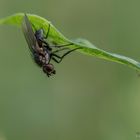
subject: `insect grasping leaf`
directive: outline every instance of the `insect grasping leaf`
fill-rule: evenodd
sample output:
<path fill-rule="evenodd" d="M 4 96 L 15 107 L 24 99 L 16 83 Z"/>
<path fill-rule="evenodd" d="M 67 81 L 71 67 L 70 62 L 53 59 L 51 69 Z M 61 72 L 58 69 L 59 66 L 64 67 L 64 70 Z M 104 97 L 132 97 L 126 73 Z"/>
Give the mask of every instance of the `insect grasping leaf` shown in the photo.
<path fill-rule="evenodd" d="M 128 57 L 123 56 L 118 54 L 111 53 L 103 50 L 96 47 L 88 41 L 84 39 L 69 40 L 63 35 L 47 20 L 39 16 L 31 14 L 28 14 L 28 17 L 32 23 L 35 27 L 36 29 L 40 29 L 42 28 L 45 32 L 46 35 L 47 33 L 49 23 L 51 26 L 50 30 L 49 37 L 55 44 L 63 44 L 72 43 L 74 44 L 68 47 L 71 48 L 75 48 L 80 47 L 82 48 L 76 51 L 89 55 L 94 56 L 101 58 L 106 60 L 113 61 L 119 63 L 124 64 L 139 71 L 140 71 L 140 63 Z M 21 23 L 24 15 L 23 13 L 18 13 L 11 16 L 1 19 L 0 20 L 0 25 L 4 24 L 9 25 L 15 25 L 19 27 L 21 27 Z"/>

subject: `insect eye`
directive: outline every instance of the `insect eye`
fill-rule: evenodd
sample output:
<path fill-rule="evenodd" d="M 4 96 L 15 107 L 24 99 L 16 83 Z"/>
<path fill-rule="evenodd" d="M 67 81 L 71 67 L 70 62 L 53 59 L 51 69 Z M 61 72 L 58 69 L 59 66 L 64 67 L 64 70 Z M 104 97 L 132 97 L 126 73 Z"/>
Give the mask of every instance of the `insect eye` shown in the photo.
<path fill-rule="evenodd" d="M 47 75 L 55 74 L 56 73 L 54 69 L 54 66 L 51 64 L 46 64 L 48 65 L 44 65 L 43 68 L 44 73 L 47 73 Z"/>
<path fill-rule="evenodd" d="M 56 74 L 56 71 L 54 69 L 52 73 L 55 74 Z"/>

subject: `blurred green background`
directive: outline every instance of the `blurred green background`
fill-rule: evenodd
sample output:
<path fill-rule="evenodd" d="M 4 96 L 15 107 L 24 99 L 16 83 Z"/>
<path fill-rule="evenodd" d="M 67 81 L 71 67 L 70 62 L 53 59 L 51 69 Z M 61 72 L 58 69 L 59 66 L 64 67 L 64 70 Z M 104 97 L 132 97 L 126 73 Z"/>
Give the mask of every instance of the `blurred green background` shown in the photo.
<path fill-rule="evenodd" d="M 29 54 L 28 48 L 21 30 L 15 27 L 7 26 L 1 26 L 0 29 L 0 111 L 0 140 L 137 140 L 136 132 L 140 132 L 140 78 L 135 70 L 131 69 L 126 66 L 88 56 L 75 52 L 64 59 L 61 64 L 54 64 L 57 71 L 55 76 L 48 78 L 32 61 Z M 51 21 L 53 25 L 57 28 L 66 36 L 73 39 L 80 37 L 85 38 L 89 40 L 98 47 L 108 51 L 125 55 L 140 61 L 140 0 L 52 0 L 26 0 L 22 1 L 18 0 L 0 0 L 0 18 L 19 12 L 31 13 L 39 15 Z"/>

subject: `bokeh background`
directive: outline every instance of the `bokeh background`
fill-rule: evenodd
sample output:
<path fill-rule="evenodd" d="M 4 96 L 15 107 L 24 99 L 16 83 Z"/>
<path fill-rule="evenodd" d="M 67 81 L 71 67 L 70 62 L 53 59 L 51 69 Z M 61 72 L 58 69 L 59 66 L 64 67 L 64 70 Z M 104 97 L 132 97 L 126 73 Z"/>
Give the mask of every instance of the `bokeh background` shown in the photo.
<path fill-rule="evenodd" d="M 42 71 L 35 65 L 30 57 L 26 42 L 20 29 L 10 26 L 1 26 L 0 29 L 0 140 L 95 140 L 135 140 L 140 138 L 136 133 L 140 133 L 140 78 L 135 70 L 129 68 L 123 65 L 88 56 L 75 52 L 64 59 L 61 64 L 54 64 L 58 74 L 52 77 L 47 78 Z M 89 40 L 98 47 L 108 51 L 128 56 L 140 61 L 140 0 L 37 0 L 0 0 L 0 18 L 19 12 L 31 13 L 39 15 L 46 18 L 51 21 L 54 26 L 58 29 L 66 36 L 73 39 L 78 37 L 85 38 Z"/>

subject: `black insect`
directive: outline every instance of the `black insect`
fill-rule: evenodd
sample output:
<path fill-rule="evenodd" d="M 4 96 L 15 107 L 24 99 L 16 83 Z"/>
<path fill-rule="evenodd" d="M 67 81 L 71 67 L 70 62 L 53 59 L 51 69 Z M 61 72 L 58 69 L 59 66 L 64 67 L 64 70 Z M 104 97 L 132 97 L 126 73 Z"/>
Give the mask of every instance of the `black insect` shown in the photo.
<path fill-rule="evenodd" d="M 60 63 L 64 57 L 73 51 L 80 48 L 74 48 L 76 49 L 69 50 L 66 52 L 61 56 L 60 57 L 57 53 L 64 50 L 69 49 L 65 46 L 72 45 L 72 43 L 63 45 L 51 46 L 49 44 L 46 40 L 48 37 L 50 29 L 50 23 L 48 29 L 46 36 L 47 37 L 44 37 L 44 33 L 43 29 L 35 30 L 35 34 L 34 32 L 31 24 L 26 14 L 25 15 L 23 19 L 22 26 L 22 28 L 23 32 L 28 45 L 32 56 L 34 60 L 38 66 L 42 67 L 43 71 L 47 74 L 48 77 L 56 73 L 55 69 L 54 68 L 53 64 L 50 63 L 51 60 L 53 60 L 58 63 Z M 53 51 L 53 48 L 58 48 L 54 50 L 56 51 Z"/>

